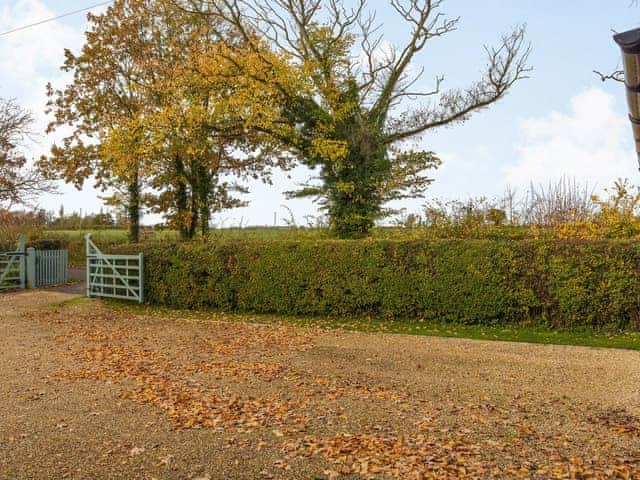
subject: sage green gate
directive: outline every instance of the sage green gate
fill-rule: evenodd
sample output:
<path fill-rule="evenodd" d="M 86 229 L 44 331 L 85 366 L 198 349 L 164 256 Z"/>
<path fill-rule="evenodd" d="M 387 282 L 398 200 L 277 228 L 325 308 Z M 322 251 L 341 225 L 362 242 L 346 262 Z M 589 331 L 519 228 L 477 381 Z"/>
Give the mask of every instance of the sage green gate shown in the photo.
<path fill-rule="evenodd" d="M 26 282 L 26 270 L 25 265 L 26 261 L 25 240 L 24 235 L 19 233 L 17 249 L 14 251 L 0 252 L 0 291 L 18 289 L 24 289 Z"/>
<path fill-rule="evenodd" d="M 93 242 L 91 234 L 87 234 L 86 239 L 87 297 L 102 297 L 136 301 L 140 303 L 144 302 L 144 285 L 143 281 L 144 271 L 144 263 L 143 254 L 133 255 L 112 255 L 102 253 Z"/>
<path fill-rule="evenodd" d="M 51 285 L 58 285 L 66 283 L 68 279 L 68 250 L 37 250 L 33 248 L 27 248 L 27 280 L 28 288 L 33 288 Z"/>

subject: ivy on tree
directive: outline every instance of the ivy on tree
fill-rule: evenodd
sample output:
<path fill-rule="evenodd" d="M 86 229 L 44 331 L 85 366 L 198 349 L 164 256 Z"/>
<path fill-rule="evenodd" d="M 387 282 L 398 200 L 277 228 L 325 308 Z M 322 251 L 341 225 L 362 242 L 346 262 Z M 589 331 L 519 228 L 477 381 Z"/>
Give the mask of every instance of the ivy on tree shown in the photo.
<path fill-rule="evenodd" d="M 463 89 L 443 90 L 443 77 L 437 77 L 431 90 L 422 88 L 420 82 L 423 71 L 413 73 L 414 60 L 434 38 L 445 36 L 457 27 L 459 18 L 449 18 L 441 12 L 442 0 L 390 0 L 389 5 L 407 25 L 408 38 L 403 45 L 386 47 L 373 11 L 368 10 L 366 0 L 358 0 L 352 9 L 343 0 L 184 0 L 183 7 L 197 15 L 213 18 L 220 37 L 229 49 L 223 54 L 251 84 L 269 93 L 269 101 L 279 106 L 279 114 L 272 122 L 250 125 L 257 131 L 268 134 L 297 155 L 302 163 L 319 171 L 318 183 L 307 185 L 293 196 L 319 196 L 329 215 L 335 235 L 346 239 L 367 235 L 375 221 L 388 213 L 383 207 L 389 200 L 421 196 L 431 182 L 425 173 L 441 163 L 433 152 L 413 149 L 409 143 L 428 130 L 465 121 L 474 112 L 489 106 L 503 97 L 516 82 L 527 77 L 529 48 L 525 41 L 525 27 L 519 27 L 503 36 L 497 48 L 484 47 L 488 58 L 481 78 Z"/>

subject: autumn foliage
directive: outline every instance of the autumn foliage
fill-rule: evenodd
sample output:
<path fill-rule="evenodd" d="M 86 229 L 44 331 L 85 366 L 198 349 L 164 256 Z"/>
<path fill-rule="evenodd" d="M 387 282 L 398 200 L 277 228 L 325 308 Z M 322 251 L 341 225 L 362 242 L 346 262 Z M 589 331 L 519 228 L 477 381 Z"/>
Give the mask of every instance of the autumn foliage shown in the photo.
<path fill-rule="evenodd" d="M 421 75 L 412 75 L 413 62 L 431 41 L 454 30 L 459 20 L 443 15 L 440 1 L 391 1 L 392 10 L 407 27 L 407 39 L 386 53 L 381 52 L 374 12 L 361 0 L 351 8 L 339 1 L 312 0 L 263 2 L 233 1 L 116 0 L 103 15 L 91 15 L 85 44 L 79 54 L 68 51 L 62 69 L 74 76 L 62 89 L 49 85 L 50 131 L 71 127 L 71 132 L 40 161 L 41 169 L 79 187 L 92 176 L 100 187 L 117 192 L 111 200 L 128 206 L 132 240 L 138 240 L 139 213 L 143 207 L 163 214 L 184 238 L 193 238 L 197 231 L 207 234 L 211 213 L 244 204 L 234 193 L 243 192 L 242 181 L 248 178 L 269 180 L 271 168 L 302 164 L 318 172 L 318 178 L 290 195 L 318 197 L 328 214 L 333 234 L 343 238 L 367 237 L 376 221 L 389 214 L 388 201 L 421 196 L 432 181 L 428 174 L 441 163 L 434 151 L 414 145 L 416 138 L 428 130 L 465 121 L 471 114 L 501 100 L 518 81 L 527 77 L 529 51 L 522 26 L 503 36 L 496 48 L 486 48 L 486 67 L 479 80 L 462 89 L 443 90 L 443 77 L 436 77 L 433 89 L 417 88 Z"/>
<path fill-rule="evenodd" d="M 180 231 L 183 238 L 192 238 L 198 230 L 207 234 L 211 213 L 243 204 L 234 194 L 243 191 L 242 180 L 248 178 L 268 178 L 271 166 L 285 165 L 280 148 L 275 155 L 269 140 L 248 129 L 252 124 L 247 116 L 262 117 L 270 109 L 269 102 L 262 102 L 251 82 L 237 81 L 236 67 L 220 56 L 221 46 L 214 21 L 191 15 L 169 0 L 117 0 L 102 15 L 89 15 L 90 26 L 85 44 L 79 53 L 67 52 L 63 70 L 73 74 L 72 82 L 62 88 L 48 87 L 49 111 L 52 117 L 48 132 L 71 127 L 71 132 L 40 161 L 40 168 L 80 187 L 92 177 L 98 187 L 114 192 L 110 201 L 128 206 L 132 240 L 138 241 L 139 216 L 142 208 L 164 214 L 170 224 Z"/>

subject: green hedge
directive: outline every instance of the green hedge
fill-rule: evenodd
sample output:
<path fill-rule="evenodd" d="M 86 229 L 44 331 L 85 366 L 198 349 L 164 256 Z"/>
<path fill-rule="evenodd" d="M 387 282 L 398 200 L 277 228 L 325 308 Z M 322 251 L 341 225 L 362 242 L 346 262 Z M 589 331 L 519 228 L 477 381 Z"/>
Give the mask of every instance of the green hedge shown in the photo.
<path fill-rule="evenodd" d="M 63 248 L 68 250 L 69 260 L 69 264 L 74 267 L 84 267 L 86 264 L 86 243 L 85 236 L 88 231 L 53 231 L 46 231 L 42 237 L 36 241 L 41 243 L 56 242 Z M 99 231 L 93 232 L 93 240 L 100 245 L 106 252 L 117 246 L 126 245 L 128 241 L 126 231 Z"/>
<path fill-rule="evenodd" d="M 294 315 L 363 316 L 390 318 L 431 319 L 455 322 L 485 324 L 533 323 L 566 328 L 581 327 L 639 329 L 640 248 L 631 242 L 491 241 L 456 240 L 426 241 L 255 241 L 234 241 L 179 243 L 159 243 L 119 247 L 114 251 L 145 251 L 146 299 L 155 304 L 188 309 L 211 308 L 223 310 Z"/>
<path fill-rule="evenodd" d="M 64 241 L 60 239 L 37 239 L 26 241 L 25 246 L 27 248 L 34 248 L 38 250 L 53 250 L 66 249 L 68 244 Z M 0 243 L 0 251 L 15 251 L 17 247 L 17 241 L 5 241 Z"/>

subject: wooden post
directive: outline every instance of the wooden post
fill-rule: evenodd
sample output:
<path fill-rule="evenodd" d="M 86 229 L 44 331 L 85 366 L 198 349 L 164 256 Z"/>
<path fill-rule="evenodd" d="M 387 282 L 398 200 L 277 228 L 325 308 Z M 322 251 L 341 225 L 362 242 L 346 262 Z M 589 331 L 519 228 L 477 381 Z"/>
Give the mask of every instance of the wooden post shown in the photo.
<path fill-rule="evenodd" d="M 26 257 L 25 244 L 25 238 L 23 234 L 18 234 L 18 239 L 19 265 L 20 287 L 22 289 L 24 289 L 26 285 L 26 260 L 25 255 Z"/>
<path fill-rule="evenodd" d="M 36 288 L 36 250 L 31 247 L 27 249 L 26 259 L 27 267 L 26 272 L 27 288 Z"/>
<path fill-rule="evenodd" d="M 139 303 L 143 303 L 144 301 L 144 257 L 143 253 L 140 253 L 139 256 Z"/>

